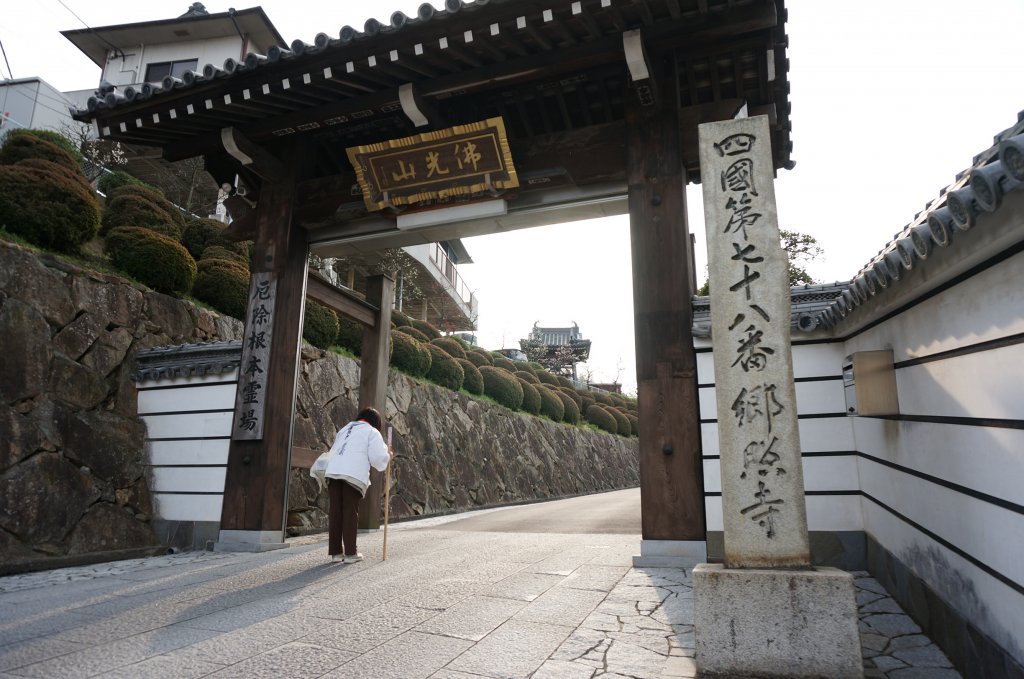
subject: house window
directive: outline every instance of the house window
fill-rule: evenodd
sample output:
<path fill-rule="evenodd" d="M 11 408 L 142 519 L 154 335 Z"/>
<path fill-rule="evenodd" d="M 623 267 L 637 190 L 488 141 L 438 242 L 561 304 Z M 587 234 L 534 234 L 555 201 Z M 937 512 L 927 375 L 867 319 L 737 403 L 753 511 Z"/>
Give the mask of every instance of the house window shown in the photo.
<path fill-rule="evenodd" d="M 165 77 L 169 75 L 180 79 L 186 71 L 195 71 L 198 65 L 198 59 L 152 63 L 147 66 L 145 82 L 156 83 L 161 82 Z"/>

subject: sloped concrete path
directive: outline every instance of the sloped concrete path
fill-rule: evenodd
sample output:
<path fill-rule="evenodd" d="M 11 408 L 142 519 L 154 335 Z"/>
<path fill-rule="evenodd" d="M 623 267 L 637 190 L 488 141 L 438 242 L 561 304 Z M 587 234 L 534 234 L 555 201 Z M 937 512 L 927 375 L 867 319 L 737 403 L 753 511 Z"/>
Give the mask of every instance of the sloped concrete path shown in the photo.
<path fill-rule="evenodd" d="M 387 562 L 380 561 L 382 533 L 360 536 L 360 549 L 368 559 L 349 566 L 327 561 L 325 536 L 295 539 L 287 549 L 261 554 L 190 553 L 0 578 L 0 677 L 374 677 L 461 679 L 532 677 L 536 679 L 692 677 L 694 641 L 689 573 L 676 569 L 631 569 L 631 556 L 639 550 L 639 534 L 482 532 L 478 522 L 461 531 L 454 522 L 466 515 L 401 524 L 389 529 Z M 871 627 L 872 654 L 931 662 L 914 676 L 957 676 L 904 616 L 889 612 L 882 593 L 864 589 L 875 609 L 886 610 L 885 630 Z M 911 654 L 888 651 L 893 637 L 905 636 Z M 550 512 L 566 511 L 559 503 L 550 503 Z M 872 579 L 860 580 L 867 587 L 878 588 Z M 900 659 L 900 669 L 916 670 Z M 886 676 L 879 669 L 867 676 Z"/>

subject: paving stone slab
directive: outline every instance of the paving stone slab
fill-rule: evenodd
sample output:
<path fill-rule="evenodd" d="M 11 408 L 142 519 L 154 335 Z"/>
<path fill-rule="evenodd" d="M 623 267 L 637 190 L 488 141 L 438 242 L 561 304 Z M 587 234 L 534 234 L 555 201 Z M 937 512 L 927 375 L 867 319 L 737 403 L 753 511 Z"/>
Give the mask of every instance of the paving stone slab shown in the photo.
<path fill-rule="evenodd" d="M 574 629 L 570 626 L 553 625 L 513 619 L 501 626 L 449 664 L 448 669 L 477 674 L 510 678 L 527 677 L 542 665 L 547 658 L 569 635 Z"/>
<path fill-rule="evenodd" d="M 370 610 L 343 621 L 324 620 L 318 629 L 302 638 L 302 641 L 358 653 L 364 653 L 386 642 L 435 616 L 437 612 L 396 604 L 387 604 Z"/>
<path fill-rule="evenodd" d="M 895 650 L 891 652 L 892 656 L 901 660 L 910 666 L 917 667 L 952 668 L 952 665 L 943 652 L 935 644 L 928 644 L 928 645 Z"/>
<path fill-rule="evenodd" d="M 592 679 L 598 670 L 585 664 L 573 662 L 556 660 L 548 660 L 532 675 L 532 679 Z"/>
<path fill-rule="evenodd" d="M 861 622 L 869 626 L 869 631 L 875 631 L 880 634 L 890 637 L 894 637 L 903 635 L 920 634 L 921 630 L 912 620 L 910 617 L 904 614 L 892 614 L 882 613 L 880 614 L 872 614 L 861 618 Z"/>
<path fill-rule="evenodd" d="M 629 567 L 609 566 L 600 566 L 589 564 L 583 564 L 575 570 L 557 586 L 561 587 L 609 592 L 614 588 L 628 571 Z"/>
<path fill-rule="evenodd" d="M 521 571 L 513 574 L 491 585 L 486 591 L 488 596 L 528 601 L 532 601 L 542 594 L 565 580 L 565 576 Z"/>
<path fill-rule="evenodd" d="M 220 670 L 209 676 L 225 679 L 235 678 L 240 679 L 278 679 L 282 677 L 301 679 L 319 677 L 345 663 L 357 655 L 336 649 L 300 642 L 290 642 Z"/>
<path fill-rule="evenodd" d="M 57 639 L 44 637 L 27 640 L 8 645 L 0 646 L 0 671 L 10 670 L 19 667 L 73 652 L 82 650 L 86 648 L 84 644 L 62 641 Z"/>
<path fill-rule="evenodd" d="M 435 673 L 472 646 L 472 642 L 465 640 L 413 631 L 403 634 L 342 666 L 324 676 L 328 678 L 337 677 L 347 679 L 365 678 L 370 679 L 378 679 L 382 677 L 400 677 L 404 679 L 419 679 L 428 677 Z"/>
<path fill-rule="evenodd" d="M 525 621 L 577 626 L 603 601 L 606 596 L 604 592 L 588 590 L 554 588 L 549 590 L 517 612 L 515 618 Z"/>
<path fill-rule="evenodd" d="M 219 664 L 165 655 L 160 655 L 98 675 L 102 679 L 165 679 L 170 676 L 179 679 L 190 679 L 207 676 L 225 667 Z"/>
<path fill-rule="evenodd" d="M 661 674 L 662 677 L 676 677 L 690 679 L 697 677 L 697 665 L 693 658 L 674 656 L 667 660 Z"/>
<path fill-rule="evenodd" d="M 474 641 L 479 641 L 496 628 L 510 619 L 526 606 L 526 602 L 482 596 L 465 600 L 416 626 L 417 631 L 432 634 L 459 638 Z"/>

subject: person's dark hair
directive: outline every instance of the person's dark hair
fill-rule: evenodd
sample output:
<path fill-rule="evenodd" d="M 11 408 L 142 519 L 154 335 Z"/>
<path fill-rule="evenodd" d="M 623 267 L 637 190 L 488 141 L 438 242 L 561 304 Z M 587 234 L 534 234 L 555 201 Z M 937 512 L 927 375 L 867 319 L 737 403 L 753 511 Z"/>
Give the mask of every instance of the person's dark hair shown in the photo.
<path fill-rule="evenodd" d="M 381 425 L 381 415 L 375 408 L 367 407 L 360 411 L 356 419 L 365 421 L 376 429 L 380 429 Z"/>

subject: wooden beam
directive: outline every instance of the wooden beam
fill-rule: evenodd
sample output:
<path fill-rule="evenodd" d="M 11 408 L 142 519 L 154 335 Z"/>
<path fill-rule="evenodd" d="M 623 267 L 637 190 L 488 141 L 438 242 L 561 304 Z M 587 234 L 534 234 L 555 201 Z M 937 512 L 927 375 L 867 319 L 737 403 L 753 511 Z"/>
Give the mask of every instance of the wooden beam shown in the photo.
<path fill-rule="evenodd" d="M 691 240 L 686 219 L 685 174 L 681 157 L 679 127 L 674 104 L 678 79 L 669 59 L 652 54 L 651 64 L 667 89 L 659 107 L 645 107 L 631 97 L 626 103 L 628 196 L 633 269 L 634 323 L 640 423 L 640 471 L 643 538 L 649 540 L 705 540 L 705 523 L 696 363 L 691 330 Z"/>
<path fill-rule="evenodd" d="M 272 182 L 280 180 L 284 174 L 284 170 L 280 162 L 264 148 L 252 142 L 243 134 L 234 127 L 227 127 L 220 130 L 220 137 L 224 150 L 241 165 L 248 168 L 265 181 Z"/>
<path fill-rule="evenodd" d="M 367 278 L 367 299 L 377 303 L 379 307 L 375 325 L 364 330 L 362 344 L 359 395 L 360 407 L 375 407 L 386 419 L 386 403 L 390 346 L 391 305 L 394 297 L 394 281 L 386 275 L 376 275 Z M 376 530 L 380 525 L 383 474 L 371 469 L 371 484 L 361 504 L 359 518 L 360 528 Z"/>
<path fill-rule="evenodd" d="M 306 296 L 362 324 L 368 328 L 372 328 L 376 326 L 379 309 L 366 302 L 346 293 L 328 282 L 315 273 L 310 272 L 308 276 Z"/>

